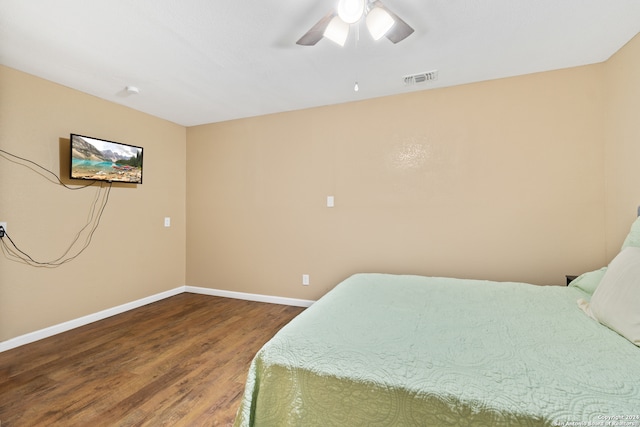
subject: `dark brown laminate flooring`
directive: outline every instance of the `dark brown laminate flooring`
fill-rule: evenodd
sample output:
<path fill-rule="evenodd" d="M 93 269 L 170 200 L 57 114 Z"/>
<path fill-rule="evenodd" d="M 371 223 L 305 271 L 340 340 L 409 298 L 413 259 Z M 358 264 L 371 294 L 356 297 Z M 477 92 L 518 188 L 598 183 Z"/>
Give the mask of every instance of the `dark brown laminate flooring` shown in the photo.
<path fill-rule="evenodd" d="M 185 293 L 14 349 L 0 353 L 0 426 L 227 426 L 232 424 L 241 398 L 250 362 L 259 348 L 296 315 L 302 312 L 303 308 Z"/>

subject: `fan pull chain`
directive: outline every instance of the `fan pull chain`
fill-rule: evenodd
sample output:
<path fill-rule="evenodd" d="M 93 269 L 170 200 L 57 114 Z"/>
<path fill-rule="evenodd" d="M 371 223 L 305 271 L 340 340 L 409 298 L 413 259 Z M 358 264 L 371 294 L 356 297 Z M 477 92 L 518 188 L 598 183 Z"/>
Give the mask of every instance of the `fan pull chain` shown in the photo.
<path fill-rule="evenodd" d="M 356 24 L 355 45 L 355 51 L 357 52 L 358 45 L 360 33 L 360 25 L 358 24 Z M 357 72 L 356 74 L 356 78 L 354 86 L 354 92 L 358 92 L 359 90 L 359 85 L 357 79 Z"/>

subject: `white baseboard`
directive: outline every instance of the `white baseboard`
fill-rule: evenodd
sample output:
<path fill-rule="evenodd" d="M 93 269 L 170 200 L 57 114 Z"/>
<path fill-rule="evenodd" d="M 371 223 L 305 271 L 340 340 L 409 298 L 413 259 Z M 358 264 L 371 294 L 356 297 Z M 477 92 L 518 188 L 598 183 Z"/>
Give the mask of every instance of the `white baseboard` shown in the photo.
<path fill-rule="evenodd" d="M 189 286 L 183 286 L 131 302 L 49 327 L 0 342 L 0 352 L 2 352 L 74 329 L 133 309 L 177 295 L 184 292 L 261 302 L 302 307 L 310 307 L 315 301 L 246 293 Z"/>
<path fill-rule="evenodd" d="M 298 299 L 282 297 L 247 293 L 198 287 L 190 286 L 185 286 L 185 292 L 189 292 L 193 293 L 244 300 L 261 302 L 301 307 L 309 307 L 316 301 L 310 300 Z"/>
<path fill-rule="evenodd" d="M 149 304 L 184 292 L 184 287 L 180 287 L 111 308 L 62 323 L 4 341 L 0 343 L 0 352 L 1 352 L 27 344 L 82 326 Z"/>

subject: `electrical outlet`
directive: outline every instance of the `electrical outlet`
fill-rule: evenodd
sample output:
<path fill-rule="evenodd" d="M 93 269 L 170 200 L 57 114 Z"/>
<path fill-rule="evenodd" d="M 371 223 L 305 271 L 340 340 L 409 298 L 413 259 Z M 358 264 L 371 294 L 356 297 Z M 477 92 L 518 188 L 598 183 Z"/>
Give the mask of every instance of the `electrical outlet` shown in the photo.
<path fill-rule="evenodd" d="M 309 279 L 309 275 L 307 274 L 303 274 L 302 277 L 302 285 L 306 285 L 305 286 L 309 285 L 310 281 Z"/>
<path fill-rule="evenodd" d="M 327 207 L 329 207 L 331 208 L 335 206 L 335 201 L 334 196 L 327 196 Z"/>
<path fill-rule="evenodd" d="M 4 228 L 2 229 L 4 230 L 0 230 L 0 239 L 2 236 L 3 238 L 5 233 L 7 230 L 7 222 L 0 222 L 0 227 Z"/>

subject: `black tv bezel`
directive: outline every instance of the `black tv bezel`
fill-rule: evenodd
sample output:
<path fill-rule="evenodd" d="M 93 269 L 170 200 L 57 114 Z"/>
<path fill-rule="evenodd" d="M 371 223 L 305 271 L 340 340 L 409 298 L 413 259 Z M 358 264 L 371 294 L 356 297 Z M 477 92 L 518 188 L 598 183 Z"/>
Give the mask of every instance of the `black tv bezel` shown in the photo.
<path fill-rule="evenodd" d="M 74 133 L 70 133 L 69 144 L 69 179 L 112 183 L 129 184 L 138 185 L 143 183 L 144 169 L 144 149 L 143 147 L 95 137 Z M 91 177 L 85 177 L 73 176 L 73 136 L 101 141 L 111 144 L 139 149 L 143 160 L 140 173 L 140 181 L 133 181 L 113 179 L 98 179 Z"/>

